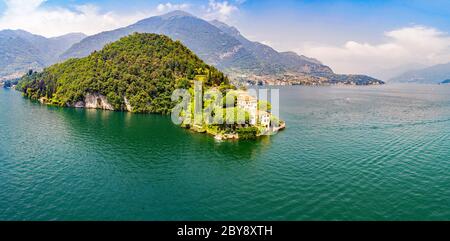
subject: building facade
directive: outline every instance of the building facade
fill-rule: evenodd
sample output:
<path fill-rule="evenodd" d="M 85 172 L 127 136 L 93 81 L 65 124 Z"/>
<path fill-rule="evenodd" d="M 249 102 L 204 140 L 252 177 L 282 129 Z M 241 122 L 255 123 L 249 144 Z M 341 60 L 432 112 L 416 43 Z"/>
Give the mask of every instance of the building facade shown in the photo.
<path fill-rule="evenodd" d="M 252 125 L 256 125 L 257 123 L 257 119 L 258 103 L 257 98 L 248 94 L 247 92 L 240 92 L 237 98 L 237 107 L 242 109 L 249 113 L 250 117 L 250 124 Z"/>

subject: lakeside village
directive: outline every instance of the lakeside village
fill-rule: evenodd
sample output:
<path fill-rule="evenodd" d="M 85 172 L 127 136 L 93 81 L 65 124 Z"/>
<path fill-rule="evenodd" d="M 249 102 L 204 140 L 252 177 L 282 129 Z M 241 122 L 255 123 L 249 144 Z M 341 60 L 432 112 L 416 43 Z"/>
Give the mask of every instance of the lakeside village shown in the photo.
<path fill-rule="evenodd" d="M 19 80 L 18 79 L 8 80 L 1 80 L 0 78 L 0 87 L 14 89 L 16 88 L 16 84 L 17 85 Z"/>
<path fill-rule="evenodd" d="M 203 94 L 200 83 L 199 90 L 196 85 L 194 92 L 191 88 L 187 98 L 184 95 L 183 102 L 176 107 L 172 113 L 172 119 L 184 128 L 201 133 L 206 133 L 214 136 L 216 140 L 242 140 L 257 139 L 258 137 L 276 134 L 277 132 L 286 128 L 286 124 L 272 113 L 272 106 L 267 100 L 258 100 L 256 93 L 251 93 L 246 90 L 230 90 L 226 92 L 225 97 L 222 96 L 222 92 L 215 88 L 211 88 Z M 181 96 L 175 96 L 176 99 Z"/>

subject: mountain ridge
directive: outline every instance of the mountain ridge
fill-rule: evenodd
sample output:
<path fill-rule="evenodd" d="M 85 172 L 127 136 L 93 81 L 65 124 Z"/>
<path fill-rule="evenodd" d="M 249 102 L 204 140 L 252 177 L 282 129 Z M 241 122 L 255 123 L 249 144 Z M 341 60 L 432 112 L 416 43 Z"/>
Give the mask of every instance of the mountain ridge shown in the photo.
<path fill-rule="evenodd" d="M 440 64 L 416 70 L 406 72 L 398 76 L 391 79 L 390 81 L 394 82 L 407 83 L 415 83 L 432 84 L 436 84 L 442 82 L 442 80 L 450 79 L 450 63 L 443 63 L 445 64 Z"/>
<path fill-rule="evenodd" d="M 51 38 L 47 38 L 39 35 L 33 34 L 23 30 L 15 30 L 8 29 L 0 31 L 0 79 L 14 78 L 19 77 L 30 69 L 39 70 L 57 61 L 59 55 L 65 51 L 76 42 L 87 36 L 81 33 L 73 33 Z"/>
<path fill-rule="evenodd" d="M 266 45 L 246 39 L 237 29 L 219 21 L 207 21 L 182 11 L 174 11 L 164 15 L 147 18 L 125 27 L 92 35 L 75 44 L 60 56 L 60 61 L 70 58 L 77 58 L 87 56 L 92 52 L 100 49 L 105 45 L 135 32 L 163 34 L 180 41 L 207 63 L 216 67 L 238 82 L 245 82 L 255 84 L 322 84 L 335 83 L 358 84 L 382 84 L 382 81 L 363 75 L 336 75 L 329 66 L 323 65 L 320 61 L 290 52 L 280 53 Z"/>

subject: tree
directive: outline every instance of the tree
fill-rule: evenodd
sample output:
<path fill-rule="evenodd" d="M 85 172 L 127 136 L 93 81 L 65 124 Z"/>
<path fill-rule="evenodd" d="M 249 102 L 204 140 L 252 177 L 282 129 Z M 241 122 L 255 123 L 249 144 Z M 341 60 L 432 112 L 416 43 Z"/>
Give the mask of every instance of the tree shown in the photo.
<path fill-rule="evenodd" d="M 48 67 L 43 72 L 37 73 L 31 71 L 20 80 L 20 88 L 28 98 L 37 99 L 44 97 L 49 98 L 54 103 L 58 103 L 62 106 L 71 105 L 84 98 L 87 94 L 98 94 L 106 96 L 110 104 L 117 110 L 124 109 L 124 97 L 128 99 L 135 112 L 147 113 L 147 112 L 168 114 L 175 105 L 170 100 L 171 93 L 177 88 L 190 89 L 192 80 L 197 77 L 202 79 L 205 83 L 206 87 L 210 87 L 229 84 L 228 78 L 215 68 L 206 64 L 191 51 L 178 41 L 173 41 L 164 35 L 134 33 L 106 46 L 100 51 L 96 51 L 87 57 L 79 59 L 71 59 L 59 64 Z"/>

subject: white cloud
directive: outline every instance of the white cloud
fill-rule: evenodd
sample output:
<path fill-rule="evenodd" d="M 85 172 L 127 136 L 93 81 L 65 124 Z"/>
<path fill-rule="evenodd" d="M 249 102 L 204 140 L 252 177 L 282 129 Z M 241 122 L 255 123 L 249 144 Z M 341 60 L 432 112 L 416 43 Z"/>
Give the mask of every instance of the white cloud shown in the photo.
<path fill-rule="evenodd" d="M 57 36 L 73 32 L 82 32 L 89 35 L 126 26 L 145 18 L 176 10 L 190 10 L 193 5 L 186 3 L 174 3 L 168 2 L 158 4 L 155 8 L 140 12 L 124 14 L 120 14 L 112 11 L 104 12 L 96 4 L 73 5 L 69 7 L 50 7 L 43 4 L 48 0 L 0 0 L 4 2 L 6 6 L 6 10 L 0 15 L 0 30 L 5 29 L 22 29 L 30 32 L 48 37 Z M 201 16 L 208 20 L 217 19 L 223 21 L 230 20 L 230 17 L 239 10 L 238 6 L 246 1 L 244 0 L 223 1 L 213 0 L 209 0 L 208 5 L 198 5 L 197 13 Z"/>
<path fill-rule="evenodd" d="M 190 8 L 190 5 L 185 3 L 181 4 L 173 4 L 169 2 L 164 4 L 159 4 L 157 7 L 157 11 L 160 13 L 171 12 L 169 11 L 180 10 L 186 10 Z"/>
<path fill-rule="evenodd" d="M 131 24 L 143 18 L 148 17 L 149 13 L 140 12 L 127 15 L 123 15 L 112 12 L 102 13 L 98 7 L 91 4 L 74 6 L 74 10 L 66 8 L 58 7 L 49 8 L 42 5 L 47 0 L 3 0 L 6 5 L 6 10 L 0 18 L 0 29 L 21 29 L 45 36 L 55 36 L 73 32 L 82 32 L 88 34 L 94 34 L 103 31 L 117 28 Z"/>
<path fill-rule="evenodd" d="M 385 33 L 386 41 L 379 44 L 361 43 L 353 41 L 349 41 L 343 46 L 323 46 L 315 44 L 306 44 L 296 51 L 302 54 L 316 58 L 329 65 L 338 73 L 359 73 L 370 74 L 380 78 L 387 79 L 397 74 L 400 69 L 404 71 L 406 66 L 427 66 L 437 64 L 450 62 L 450 35 L 434 28 L 422 26 L 412 26 L 390 31 Z"/>
<path fill-rule="evenodd" d="M 228 21 L 231 16 L 231 15 L 239 10 L 238 6 L 234 5 L 231 3 L 227 1 L 220 2 L 220 1 L 213 0 L 209 0 L 209 2 L 208 6 L 206 10 L 205 18 L 210 19 L 216 19 L 222 21 Z M 237 3 L 240 4 L 239 0 Z"/>

